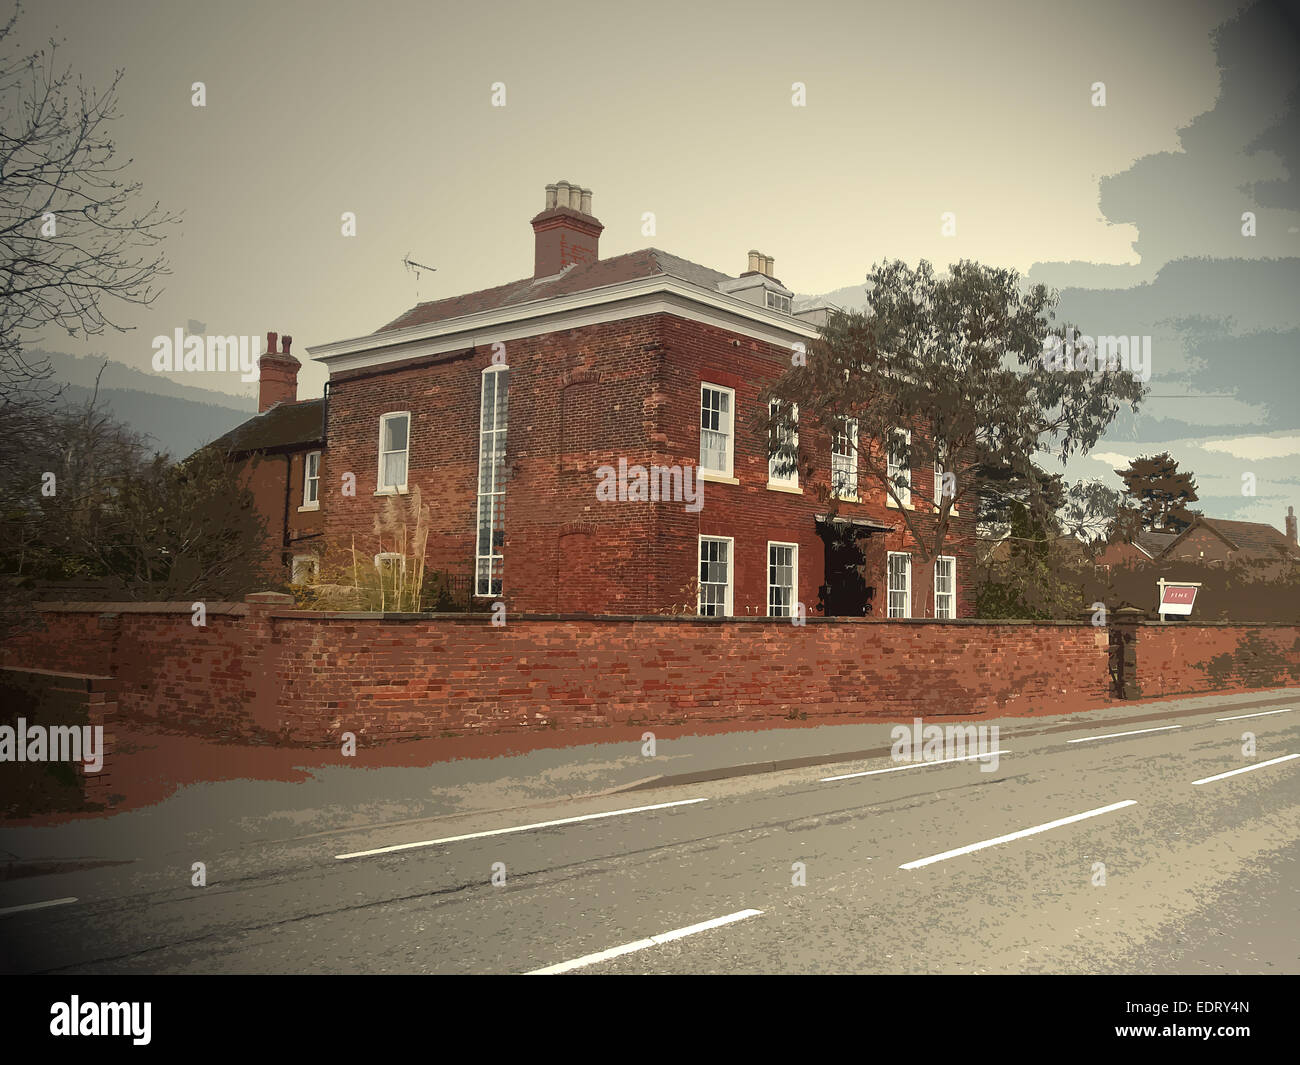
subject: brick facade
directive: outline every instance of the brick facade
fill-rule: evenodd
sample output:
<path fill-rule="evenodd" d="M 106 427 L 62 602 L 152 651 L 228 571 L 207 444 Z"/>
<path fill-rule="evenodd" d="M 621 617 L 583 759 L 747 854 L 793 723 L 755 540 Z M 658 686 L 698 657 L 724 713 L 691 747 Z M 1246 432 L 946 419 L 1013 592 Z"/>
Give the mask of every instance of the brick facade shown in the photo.
<path fill-rule="evenodd" d="M 790 363 L 790 349 L 715 327 L 661 313 L 513 340 L 504 347 L 510 370 L 503 593 L 499 597 L 510 611 L 662 613 L 683 605 L 694 611 L 699 536 L 733 537 L 733 612 L 737 617 L 767 614 L 767 542 L 798 544 L 798 600 L 816 617 L 826 552 L 814 518 L 828 509 L 811 484 L 794 494 L 769 488 L 767 451 L 751 429 L 761 387 L 775 380 Z M 410 412 L 408 483 L 431 508 L 426 568 L 468 573 L 473 566 L 479 449 L 479 405 L 483 371 L 493 364 L 490 345 L 427 358 L 332 374 L 323 479 L 324 541 L 346 558 L 354 541 L 363 560 L 381 550 L 372 526 L 385 500 L 377 496 L 380 418 L 386 413 Z M 702 509 L 692 513 L 682 501 L 601 502 L 596 494 L 600 466 L 677 466 L 694 470 L 700 458 L 700 388 L 703 381 L 735 389 L 734 484 L 707 481 Z M 879 488 L 863 477 L 861 503 L 841 503 L 839 514 L 899 527 L 867 540 L 868 583 L 876 588 L 871 615 L 883 615 L 886 552 L 913 553 L 913 617 L 934 615 L 916 548 Z M 955 518 L 947 552 L 957 558 L 957 617 L 971 616 L 969 553 L 974 521 L 965 515 Z M 800 448 L 824 474 L 830 463 L 830 439 L 808 431 L 800 435 Z M 356 496 L 343 495 L 344 475 L 355 474 Z"/>

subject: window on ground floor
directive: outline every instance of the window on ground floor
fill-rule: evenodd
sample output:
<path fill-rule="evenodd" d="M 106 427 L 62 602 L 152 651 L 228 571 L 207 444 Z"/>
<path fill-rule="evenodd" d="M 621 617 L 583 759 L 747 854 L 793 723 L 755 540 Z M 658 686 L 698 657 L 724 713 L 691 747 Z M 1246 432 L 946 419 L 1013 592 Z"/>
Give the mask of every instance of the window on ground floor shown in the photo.
<path fill-rule="evenodd" d="M 698 613 L 702 616 L 732 616 L 732 561 L 733 539 L 728 537 L 701 537 L 699 539 L 699 586 Z"/>
<path fill-rule="evenodd" d="M 888 618 L 910 618 L 910 581 L 911 559 L 908 553 L 889 552 L 887 561 L 888 573 Z"/>
<path fill-rule="evenodd" d="M 792 616 L 797 592 L 797 571 L 798 545 L 789 543 L 768 542 L 768 616 L 787 617 Z"/>
<path fill-rule="evenodd" d="M 956 588 L 955 577 L 956 569 L 955 556 L 939 556 L 935 563 L 934 594 L 934 617 L 940 619 L 956 618 Z"/>

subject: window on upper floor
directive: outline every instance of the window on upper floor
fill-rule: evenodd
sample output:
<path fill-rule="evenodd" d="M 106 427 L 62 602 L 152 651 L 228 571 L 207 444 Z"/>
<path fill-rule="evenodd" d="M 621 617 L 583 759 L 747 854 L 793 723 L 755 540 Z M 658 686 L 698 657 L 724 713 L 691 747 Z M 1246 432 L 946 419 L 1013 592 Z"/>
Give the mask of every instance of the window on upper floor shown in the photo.
<path fill-rule="evenodd" d="M 701 389 L 700 418 L 701 432 L 699 465 L 701 470 L 730 478 L 733 473 L 734 453 L 734 430 L 733 415 L 735 403 L 734 389 L 702 382 Z"/>
<path fill-rule="evenodd" d="M 831 484 L 832 494 L 840 499 L 856 500 L 858 489 L 858 424 L 856 419 L 844 419 L 840 428 L 832 432 L 831 465 Z"/>
<path fill-rule="evenodd" d="M 319 505 L 319 487 L 321 451 L 307 452 L 304 463 L 304 477 L 302 506 L 306 509 L 316 509 Z"/>
<path fill-rule="evenodd" d="M 792 312 L 792 298 L 779 293 L 768 290 L 766 293 L 766 307 L 788 315 Z"/>
<path fill-rule="evenodd" d="M 887 456 L 887 477 L 903 506 L 910 506 L 911 477 L 910 458 L 909 459 L 911 434 L 909 430 L 895 430 L 889 437 Z M 893 496 L 887 496 L 888 505 L 896 506 Z"/>
<path fill-rule="evenodd" d="M 401 492 L 406 490 L 408 473 L 410 412 L 394 412 L 385 414 L 380 419 L 378 483 L 378 492 Z"/>
<path fill-rule="evenodd" d="M 770 451 L 769 462 L 769 485 L 787 488 L 798 488 L 798 434 L 797 430 L 798 410 L 797 406 L 792 406 L 790 412 L 790 423 L 785 425 L 773 424 L 771 435 L 772 444 L 774 449 Z M 769 416 L 775 420 L 781 413 L 781 404 L 774 400 L 769 407 Z"/>

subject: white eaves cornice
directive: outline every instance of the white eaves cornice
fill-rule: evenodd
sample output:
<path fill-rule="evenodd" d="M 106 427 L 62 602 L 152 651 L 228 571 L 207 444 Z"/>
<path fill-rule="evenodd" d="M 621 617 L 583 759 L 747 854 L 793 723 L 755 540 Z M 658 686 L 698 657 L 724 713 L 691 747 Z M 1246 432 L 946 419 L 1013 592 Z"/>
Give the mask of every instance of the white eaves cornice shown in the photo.
<path fill-rule="evenodd" d="M 727 294 L 711 292 L 668 275 L 657 275 L 586 291 L 547 298 L 433 322 L 308 348 L 307 353 L 333 371 L 358 369 L 496 343 L 658 313 L 668 313 L 779 346 L 813 340 L 820 330 L 783 314 L 759 307 Z"/>

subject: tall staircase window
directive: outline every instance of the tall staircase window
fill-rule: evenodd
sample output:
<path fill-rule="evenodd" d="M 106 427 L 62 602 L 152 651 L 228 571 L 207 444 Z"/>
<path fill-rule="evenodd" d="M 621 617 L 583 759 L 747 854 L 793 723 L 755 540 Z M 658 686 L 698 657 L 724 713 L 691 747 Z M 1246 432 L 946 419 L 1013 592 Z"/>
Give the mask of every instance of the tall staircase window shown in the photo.
<path fill-rule="evenodd" d="M 507 425 L 508 367 L 495 365 L 483 371 L 480 416 L 480 449 L 478 473 L 475 594 L 479 596 L 494 596 L 502 594 L 503 576 L 506 432 Z"/>

